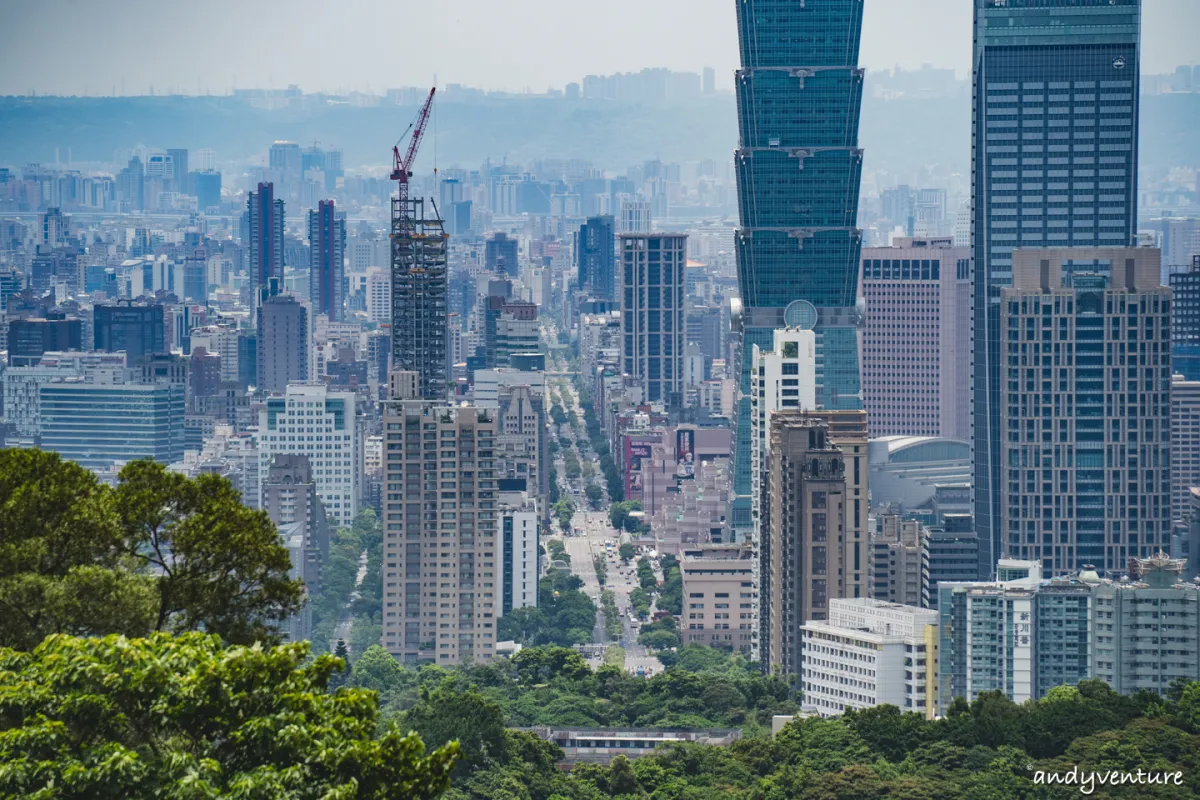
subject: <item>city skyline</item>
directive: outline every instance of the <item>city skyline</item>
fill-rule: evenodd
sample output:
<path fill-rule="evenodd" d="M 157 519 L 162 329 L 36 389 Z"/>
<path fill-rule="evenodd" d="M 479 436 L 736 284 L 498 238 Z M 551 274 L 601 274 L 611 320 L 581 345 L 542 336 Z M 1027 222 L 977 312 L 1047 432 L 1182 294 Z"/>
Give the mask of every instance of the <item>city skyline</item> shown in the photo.
<path fill-rule="evenodd" d="M 380 93 L 395 86 L 457 83 L 495 90 L 540 92 L 582 80 L 585 75 L 637 71 L 650 66 L 694 72 L 713 67 L 718 90 L 731 90 L 738 57 L 733 9 L 726 0 L 661 0 L 651 5 L 615 0 L 604 15 L 594 15 L 553 0 L 522 0 L 523 13 L 477 0 L 464 0 L 452 14 L 434 6 L 409 8 L 367 7 L 365 3 L 335 8 L 304 0 L 289 4 L 293 48 L 259 49 L 261 31 L 281 23 L 274 10 L 217 0 L 173 12 L 147 0 L 126 0 L 117 7 L 64 0 L 18 1 L 9 10 L 9 29 L 18 35 L 0 56 L 0 95 L 63 95 L 226 94 L 231 88 L 282 89 L 294 83 L 307 91 Z M 893 68 L 916 69 L 925 64 L 954 69 L 960 79 L 970 76 L 972 0 L 881 0 L 865 3 L 861 64 L 870 72 Z M 1144 74 L 1166 73 L 1196 60 L 1188 32 L 1200 26 L 1200 6 L 1188 0 L 1146 0 L 1143 13 L 1143 36 L 1157 44 L 1144 58 Z M 211 35 L 186 37 L 170 45 L 170 58 L 44 61 L 40 49 L 51 37 L 64 52 L 85 53 L 90 42 L 121 39 L 156 40 L 173 27 L 181 31 L 196 24 Z M 389 38 L 392 31 L 416 28 L 441 32 L 395 48 Z M 583 27 L 591 33 L 586 42 L 562 33 Z M 522 39 L 539 42 L 540 47 L 499 47 Z M 666 25 L 677 31 L 673 38 L 660 35 Z M 238 26 L 222 22 L 237 17 Z"/>

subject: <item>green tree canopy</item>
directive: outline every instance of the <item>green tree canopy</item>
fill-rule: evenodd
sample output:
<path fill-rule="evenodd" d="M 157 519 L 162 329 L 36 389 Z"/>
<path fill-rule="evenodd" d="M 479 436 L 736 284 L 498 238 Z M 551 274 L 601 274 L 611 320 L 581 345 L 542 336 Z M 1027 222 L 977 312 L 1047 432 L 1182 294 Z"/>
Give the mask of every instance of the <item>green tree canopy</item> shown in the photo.
<path fill-rule="evenodd" d="M 325 690 L 339 660 L 325 654 L 304 665 L 310 650 L 305 642 L 270 648 L 223 645 L 217 636 L 192 633 L 177 637 L 159 633 L 141 640 L 112 635 L 101 639 L 51 635 L 29 654 L 0 648 L 0 798 L 87 798 L 121 800 L 163 798 L 268 798 L 311 800 L 322 798 L 435 798 L 445 790 L 458 753 L 452 743 L 427 755 L 419 737 L 390 725 L 382 728 L 374 692 L 357 689 Z"/>
<path fill-rule="evenodd" d="M 191 480 L 150 461 L 130 462 L 121 472 L 115 489 L 103 485 L 89 472 L 53 453 L 34 450 L 0 450 L 0 645 L 29 650 L 51 633 L 142 636 L 154 631 L 182 632 L 201 628 L 232 643 L 278 640 L 278 625 L 302 606 L 303 584 L 288 577 L 290 558 L 266 512 L 247 509 L 227 479 L 210 474 Z"/>

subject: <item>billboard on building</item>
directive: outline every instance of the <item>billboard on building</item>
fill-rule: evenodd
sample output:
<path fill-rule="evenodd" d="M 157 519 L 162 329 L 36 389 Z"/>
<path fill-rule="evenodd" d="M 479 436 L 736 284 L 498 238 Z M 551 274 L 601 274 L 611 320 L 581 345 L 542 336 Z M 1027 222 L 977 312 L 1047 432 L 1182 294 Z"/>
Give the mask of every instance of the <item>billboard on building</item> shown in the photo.
<path fill-rule="evenodd" d="M 675 473 L 677 477 L 690 479 L 695 477 L 695 429 L 679 429 L 676 433 L 676 445 L 675 450 L 676 462 L 676 469 Z"/>

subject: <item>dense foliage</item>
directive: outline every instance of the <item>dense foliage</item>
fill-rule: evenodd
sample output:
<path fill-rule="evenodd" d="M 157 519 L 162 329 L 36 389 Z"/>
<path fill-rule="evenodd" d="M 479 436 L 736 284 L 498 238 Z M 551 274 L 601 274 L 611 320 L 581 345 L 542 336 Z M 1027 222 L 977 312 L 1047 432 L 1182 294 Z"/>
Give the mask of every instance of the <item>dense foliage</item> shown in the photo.
<path fill-rule="evenodd" d="M 238 646 L 226 649 L 218 637 L 193 633 L 175 638 L 164 633 L 141 639 L 50 636 L 29 654 L 0 648 L 0 798 L 111 798 L 117 800 L 164 798 L 267 798 L 278 800 L 434 798 L 445 790 L 459 748 L 451 744 L 426 755 L 421 740 L 392 724 L 381 726 L 376 696 L 363 688 L 327 692 L 327 682 L 340 663 L 329 655 L 309 661 L 306 642 L 271 648 Z"/>
<path fill-rule="evenodd" d="M 349 528 L 338 529 L 332 534 L 329 555 L 322 567 L 321 587 L 312 596 L 313 628 L 313 647 L 315 652 L 326 652 L 338 623 L 344 619 L 352 620 L 349 650 L 356 655 L 380 640 L 382 633 L 382 604 L 380 596 L 382 589 L 382 527 L 373 510 L 368 508 L 360 513 Z M 366 573 L 360 584 L 358 578 L 364 553 L 366 557 Z"/>
<path fill-rule="evenodd" d="M 597 616 L 595 603 L 582 591 L 583 581 L 578 577 L 559 570 L 551 570 L 539 583 L 538 606 L 517 609 L 502 617 L 498 624 L 498 638 L 502 641 L 513 641 L 527 646 L 550 645 L 566 646 L 591 642 Z"/>
<path fill-rule="evenodd" d="M 235 644 L 277 640 L 279 624 L 301 607 L 303 585 L 289 578 L 290 558 L 266 512 L 246 508 L 229 482 L 216 474 L 189 479 L 150 461 L 134 461 L 122 468 L 116 487 L 103 486 L 88 470 L 44 450 L 0 450 L 0 645 L 29 650 L 51 634 L 104 635 L 112 632 L 141 637 L 155 631 L 179 632 L 203 629 Z"/>
<path fill-rule="evenodd" d="M 592 670 L 574 650 L 537 647 L 485 666 L 408 669 L 392 662 L 382 696 L 385 707 L 435 744 L 450 730 L 462 736 L 465 763 L 447 797 L 456 800 L 596 800 L 609 797 L 673 800 L 928 800 L 962 797 L 971 800 L 1032 800 L 1079 797 L 1079 788 L 1034 783 L 1037 772 L 1066 773 L 1076 766 L 1081 770 L 1170 773 L 1182 771 L 1181 784 L 1097 786 L 1092 797 L 1184 799 L 1200 796 L 1200 683 L 1174 688 L 1165 699 L 1146 694 L 1122 698 L 1096 680 L 1058 689 L 1041 701 L 1018 705 L 995 692 L 970 703 L 957 701 L 945 719 L 932 721 L 887 705 L 833 719 L 798 719 L 772 740 L 768 728 L 772 714 L 794 714 L 797 701 L 784 681 L 764 676 L 741 658 L 702 646 L 680 648 L 676 664 L 649 679 L 634 677 L 611 665 Z M 510 726 L 649 727 L 741 727 L 745 738 L 728 748 L 677 744 L 632 761 L 619 757 L 610 766 L 580 765 L 567 775 L 554 767 L 557 747 L 502 733 L 501 722 Z"/>

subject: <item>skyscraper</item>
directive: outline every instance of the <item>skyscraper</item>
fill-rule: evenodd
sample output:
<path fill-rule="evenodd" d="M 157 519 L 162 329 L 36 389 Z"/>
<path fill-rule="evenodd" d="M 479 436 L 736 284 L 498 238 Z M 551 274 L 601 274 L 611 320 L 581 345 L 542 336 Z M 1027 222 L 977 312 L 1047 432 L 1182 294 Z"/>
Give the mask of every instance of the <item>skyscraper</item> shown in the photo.
<path fill-rule="evenodd" d="M 164 306 L 153 303 L 138 303 L 128 300 L 121 300 L 114 304 L 94 306 L 94 348 L 99 351 L 108 352 L 126 351 L 126 364 L 132 369 L 145 354 L 170 351 L 166 341 L 165 312 Z"/>
<path fill-rule="evenodd" d="M 344 214 L 336 212 L 334 200 L 321 200 L 317 209 L 308 211 L 308 231 L 310 250 L 309 296 L 313 315 L 324 315 L 331 321 L 342 321 L 344 314 L 343 285 L 344 259 L 346 234 Z"/>
<path fill-rule="evenodd" d="M 1055 576 L 1090 565 L 1113 573 L 1124 572 L 1131 558 L 1147 557 L 1169 547 L 1171 518 L 1170 291 L 1159 284 L 1159 251 L 1147 248 L 1022 249 L 1013 253 L 1013 286 L 1001 289 L 1000 318 L 1003 380 L 1000 391 L 1002 490 L 999 518 L 1004 557 L 1040 561 L 1048 575 Z"/>
<path fill-rule="evenodd" d="M 496 621 L 503 613 L 504 574 L 507 553 L 502 550 L 495 509 L 495 501 L 479 499 L 493 496 L 498 489 L 494 464 L 497 429 L 496 412 L 469 406 L 450 407 L 417 398 L 417 377 L 414 373 L 394 371 L 390 377 L 391 397 L 384 410 L 385 447 L 386 519 L 383 538 L 384 560 L 389 564 L 384 579 L 384 593 L 396 606 L 383 617 L 382 645 L 403 663 L 457 664 L 472 661 L 486 661 L 495 655 Z M 425 495 L 424 484 L 439 475 L 441 492 Z M 424 441 L 436 441 L 436 457 L 424 448 Z"/>
<path fill-rule="evenodd" d="M 736 321 L 742 332 L 742 353 L 748 353 L 753 345 L 770 348 L 775 328 L 797 326 L 817 331 L 817 405 L 832 409 L 861 409 L 857 296 L 861 233 L 856 226 L 862 152 L 858 147 L 858 125 L 864 73 L 857 65 L 863 8 L 862 0 L 831 0 L 802 4 L 789 0 L 746 0 L 737 4 L 741 67 L 736 76 L 740 142 L 735 158 L 741 226 L 736 238 L 741 310 Z M 742 357 L 735 482 L 734 526 L 743 529 L 750 524 L 749 404 L 750 360 Z"/>
<path fill-rule="evenodd" d="M 576 256 L 579 289 L 590 293 L 597 298 L 610 300 L 615 299 L 616 283 L 615 222 L 613 216 L 599 216 L 589 218 L 579 231 L 576 243 Z"/>
<path fill-rule="evenodd" d="M 258 183 L 257 191 L 248 193 L 246 224 L 247 246 L 249 257 L 250 284 L 252 303 L 258 305 L 264 292 L 269 291 L 270 279 L 275 278 L 282 282 L 284 274 L 284 201 L 275 197 L 275 186 L 271 183 Z"/>
<path fill-rule="evenodd" d="M 514 277 L 519 277 L 518 240 L 508 237 L 504 232 L 498 232 L 485 241 L 485 267 L 490 271 Z"/>
<path fill-rule="evenodd" d="M 622 353 L 623 372 L 639 380 L 645 401 L 665 403 L 679 409 L 683 401 L 683 367 L 684 363 L 686 235 L 662 234 L 637 235 L 621 234 L 620 241 L 623 274 L 622 323 L 624 331 Z"/>
<path fill-rule="evenodd" d="M 309 376 L 309 321 L 307 308 L 290 295 L 277 295 L 266 300 L 257 309 L 257 323 L 259 350 L 256 385 L 259 390 L 277 393 L 285 392 L 289 383 L 307 381 Z"/>
<path fill-rule="evenodd" d="M 863 340 L 863 391 L 872 436 L 938 436 L 967 440 L 970 435 L 970 248 L 954 248 L 950 237 L 931 239 L 898 239 L 889 248 L 864 248 L 862 289 L 867 309 Z"/>
<path fill-rule="evenodd" d="M 980 543 L 981 574 L 990 575 L 1002 551 L 1001 510 L 1006 501 L 1001 458 L 1000 393 L 1007 376 L 1001 366 L 1000 289 L 1012 284 L 1014 249 L 1022 247 L 1125 247 L 1136 234 L 1140 0 L 1023 0 L 1019 3 L 975 0 L 973 115 L 974 276 L 973 293 L 973 506 Z"/>
<path fill-rule="evenodd" d="M 430 200 L 428 213 L 423 199 L 403 200 L 392 197 L 391 260 L 392 311 L 392 369 L 416 372 L 419 377 L 419 396 L 426 399 L 439 400 L 447 396 L 447 308 L 448 280 L 447 259 L 448 237 L 435 205 Z"/>

